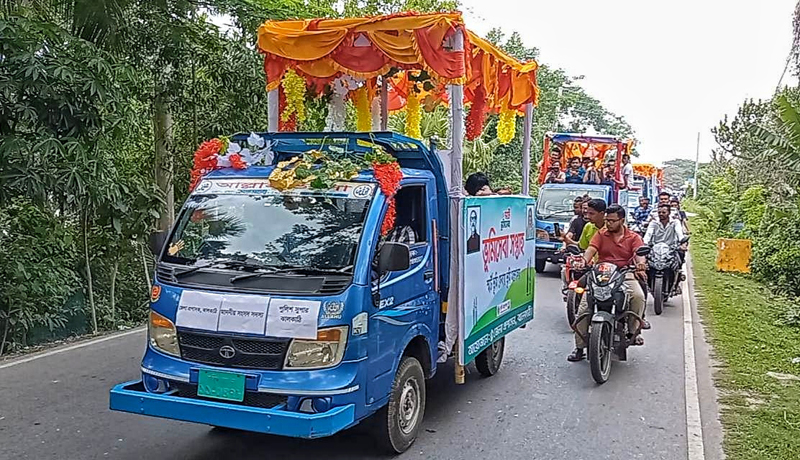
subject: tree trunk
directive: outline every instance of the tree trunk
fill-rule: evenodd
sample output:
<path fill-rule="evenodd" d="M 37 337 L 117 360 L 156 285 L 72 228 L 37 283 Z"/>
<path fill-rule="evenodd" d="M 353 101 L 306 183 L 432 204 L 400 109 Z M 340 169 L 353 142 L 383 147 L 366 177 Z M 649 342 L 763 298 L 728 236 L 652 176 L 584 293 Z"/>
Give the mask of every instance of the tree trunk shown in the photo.
<path fill-rule="evenodd" d="M 119 262 L 115 259 L 113 266 L 111 275 L 110 298 L 111 319 L 112 323 L 112 327 L 116 328 L 115 313 L 115 288 Z"/>
<path fill-rule="evenodd" d="M 89 217 L 89 213 L 88 206 L 84 206 L 84 213 L 83 226 L 84 246 L 85 266 L 87 281 L 87 286 L 90 306 L 92 323 L 93 333 L 97 335 L 98 330 L 96 308 L 93 293 L 93 279 L 90 264 L 90 260 L 88 244 L 88 235 L 89 227 L 88 223 Z"/>
<path fill-rule="evenodd" d="M 4 351 L 4 346 L 6 342 L 7 336 L 9 329 L 10 323 L 9 318 L 6 318 L 4 327 L 4 331 L 2 339 L 2 341 L 0 341 L 0 355 L 1 357 Z"/>
<path fill-rule="evenodd" d="M 153 120 L 155 143 L 155 177 L 158 188 L 162 192 L 165 199 L 165 205 L 156 224 L 159 232 L 168 231 L 174 220 L 174 206 L 173 169 L 172 147 L 173 143 L 172 120 L 169 104 L 166 95 L 157 88 L 154 100 L 154 111 Z"/>

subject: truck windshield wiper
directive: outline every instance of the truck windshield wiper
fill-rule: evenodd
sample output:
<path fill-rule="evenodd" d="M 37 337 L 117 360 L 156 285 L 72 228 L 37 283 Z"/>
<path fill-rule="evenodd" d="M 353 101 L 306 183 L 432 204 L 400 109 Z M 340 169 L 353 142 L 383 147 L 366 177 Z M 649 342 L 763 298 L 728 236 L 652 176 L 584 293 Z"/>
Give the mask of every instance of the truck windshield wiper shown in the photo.
<path fill-rule="evenodd" d="M 249 273 L 236 276 L 231 278 L 229 282 L 234 283 L 241 280 L 263 276 L 278 273 L 290 273 L 310 275 L 347 275 L 352 274 L 352 266 L 349 266 L 338 269 L 321 269 L 312 267 L 297 265 L 281 265 L 279 266 L 266 266 L 261 268 L 259 272 L 255 273 Z"/>
<path fill-rule="evenodd" d="M 207 268 L 222 267 L 233 267 L 247 269 L 245 268 L 254 269 L 260 269 L 264 268 L 264 265 L 256 263 L 229 259 L 216 259 L 205 264 L 192 267 L 184 271 L 175 274 L 176 279 Z"/>

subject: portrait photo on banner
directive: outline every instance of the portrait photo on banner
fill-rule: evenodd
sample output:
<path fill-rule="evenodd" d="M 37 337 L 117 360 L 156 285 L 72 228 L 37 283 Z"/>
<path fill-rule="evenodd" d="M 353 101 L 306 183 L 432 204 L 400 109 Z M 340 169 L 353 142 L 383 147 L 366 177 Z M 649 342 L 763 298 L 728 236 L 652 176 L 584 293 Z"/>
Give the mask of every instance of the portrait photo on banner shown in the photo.
<path fill-rule="evenodd" d="M 466 252 L 468 254 L 472 254 L 480 251 L 481 244 L 480 227 L 481 210 L 480 206 L 472 206 L 465 208 L 467 209 L 468 223 L 467 231 Z"/>

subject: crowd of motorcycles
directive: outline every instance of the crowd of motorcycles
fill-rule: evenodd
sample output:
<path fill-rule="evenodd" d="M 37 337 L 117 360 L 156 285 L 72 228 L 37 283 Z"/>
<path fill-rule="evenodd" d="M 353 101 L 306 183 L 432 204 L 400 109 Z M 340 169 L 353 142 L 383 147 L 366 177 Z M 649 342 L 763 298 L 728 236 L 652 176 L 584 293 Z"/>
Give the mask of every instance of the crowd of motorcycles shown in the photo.
<path fill-rule="evenodd" d="M 632 340 L 640 331 L 628 331 L 628 317 L 635 314 L 629 310 L 629 298 L 624 287 L 625 276 L 634 270 L 633 265 L 623 268 L 607 263 L 598 263 L 588 267 L 580 247 L 572 245 L 565 248 L 565 274 L 567 283 L 564 292 L 567 316 L 570 325 L 576 332 L 575 323 L 590 318 L 589 335 L 587 339 L 587 356 L 594 381 L 601 384 L 607 381 L 610 375 L 612 355 L 621 361 L 627 360 L 627 348 L 633 344 Z M 688 236 L 672 246 L 662 242 L 640 248 L 636 254 L 647 258 L 647 282 L 640 281 L 646 297 L 652 296 L 655 315 L 662 315 L 664 305 L 670 298 L 681 294 L 681 283 L 685 278 L 681 270 L 682 260 L 679 253 L 680 247 L 689 240 Z M 578 307 L 585 295 L 589 313 L 576 318 Z M 644 235 L 644 230 L 637 224 L 632 224 L 630 229 Z"/>

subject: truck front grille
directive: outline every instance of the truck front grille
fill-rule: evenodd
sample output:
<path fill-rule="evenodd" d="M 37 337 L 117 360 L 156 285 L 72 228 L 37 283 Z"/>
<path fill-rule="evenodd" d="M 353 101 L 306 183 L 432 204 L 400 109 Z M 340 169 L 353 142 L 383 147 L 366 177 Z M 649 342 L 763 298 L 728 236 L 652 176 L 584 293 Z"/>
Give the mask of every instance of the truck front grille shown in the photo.
<path fill-rule="evenodd" d="M 290 340 L 259 338 L 252 338 L 234 337 L 203 333 L 183 331 L 178 330 L 178 336 L 182 358 L 188 361 L 234 368 L 244 368 L 264 370 L 278 370 L 282 368 Z M 220 349 L 227 346 L 235 349 L 232 357 L 228 348 L 228 353 L 221 353 Z"/>

